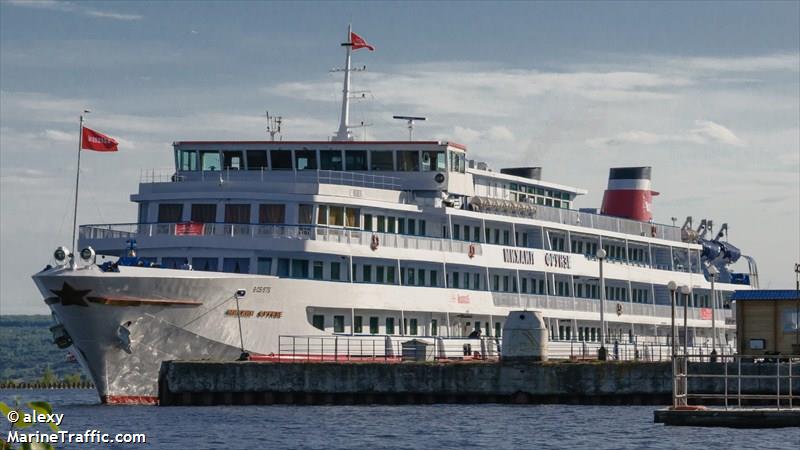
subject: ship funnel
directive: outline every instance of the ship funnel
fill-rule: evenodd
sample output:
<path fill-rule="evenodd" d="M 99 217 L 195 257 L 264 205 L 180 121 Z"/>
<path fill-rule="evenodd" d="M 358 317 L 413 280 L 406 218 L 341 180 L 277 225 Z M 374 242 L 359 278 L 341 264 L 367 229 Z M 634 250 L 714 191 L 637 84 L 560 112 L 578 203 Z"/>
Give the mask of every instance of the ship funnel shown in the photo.
<path fill-rule="evenodd" d="M 601 214 L 647 222 L 652 220 L 652 197 L 659 193 L 651 190 L 651 167 L 636 167 L 610 168 L 608 186 L 603 198 Z"/>

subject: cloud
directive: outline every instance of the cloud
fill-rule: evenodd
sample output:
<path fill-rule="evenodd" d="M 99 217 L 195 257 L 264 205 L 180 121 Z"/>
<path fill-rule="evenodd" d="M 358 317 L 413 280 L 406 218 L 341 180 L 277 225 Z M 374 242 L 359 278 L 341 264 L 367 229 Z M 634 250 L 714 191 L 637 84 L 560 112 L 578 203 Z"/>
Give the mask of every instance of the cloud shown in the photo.
<path fill-rule="evenodd" d="M 796 53 L 777 53 L 768 55 L 741 57 L 724 58 L 706 57 L 694 57 L 674 59 L 670 61 L 673 65 L 684 69 L 707 72 L 752 72 L 775 71 L 789 71 L 796 72 L 800 71 L 800 54 Z"/>
<path fill-rule="evenodd" d="M 625 131 L 617 134 L 612 137 L 587 139 L 586 143 L 591 147 L 612 146 L 619 146 L 628 144 L 641 145 L 655 145 L 669 143 L 684 143 L 702 145 L 714 144 L 714 143 L 737 147 L 743 147 L 747 145 L 745 141 L 736 136 L 731 130 L 724 126 L 708 120 L 695 120 L 695 127 L 684 132 L 673 134 L 662 134 L 638 130 Z"/>
<path fill-rule="evenodd" d="M 52 141 L 61 142 L 66 142 L 77 141 L 77 135 L 78 133 L 72 134 L 58 130 L 47 129 L 43 132 L 43 136 L 47 139 Z"/>
<path fill-rule="evenodd" d="M 83 5 L 67 1 L 45 0 L 6 0 L 6 3 L 11 5 L 36 9 L 76 13 L 92 17 L 105 18 L 109 19 L 126 21 L 139 20 L 144 17 L 137 14 L 125 14 L 106 11 L 102 11 L 85 7 Z"/>

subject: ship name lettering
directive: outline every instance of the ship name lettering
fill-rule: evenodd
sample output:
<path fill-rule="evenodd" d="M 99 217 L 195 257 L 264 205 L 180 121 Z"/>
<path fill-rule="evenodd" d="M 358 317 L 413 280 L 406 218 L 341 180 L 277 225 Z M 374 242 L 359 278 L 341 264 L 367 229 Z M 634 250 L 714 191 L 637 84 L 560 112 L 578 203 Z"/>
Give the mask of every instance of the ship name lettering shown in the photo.
<path fill-rule="evenodd" d="M 252 292 L 252 293 L 256 294 L 257 293 L 266 293 L 266 294 L 270 293 L 272 287 L 268 286 L 254 286 Z"/>
<path fill-rule="evenodd" d="M 282 317 L 282 311 L 268 311 L 264 310 L 260 311 L 246 310 L 240 310 L 238 316 L 244 318 L 248 318 L 252 317 L 261 318 L 268 318 L 277 319 Z M 225 316 L 230 316 L 237 317 L 237 309 L 229 309 L 225 311 Z"/>
<path fill-rule="evenodd" d="M 528 250 L 508 249 L 503 249 L 503 258 L 505 263 L 521 264 L 534 265 L 535 256 L 534 252 Z"/>
<path fill-rule="evenodd" d="M 570 255 L 560 255 L 556 254 L 546 253 L 545 256 L 545 266 L 552 267 L 564 269 L 570 269 Z"/>

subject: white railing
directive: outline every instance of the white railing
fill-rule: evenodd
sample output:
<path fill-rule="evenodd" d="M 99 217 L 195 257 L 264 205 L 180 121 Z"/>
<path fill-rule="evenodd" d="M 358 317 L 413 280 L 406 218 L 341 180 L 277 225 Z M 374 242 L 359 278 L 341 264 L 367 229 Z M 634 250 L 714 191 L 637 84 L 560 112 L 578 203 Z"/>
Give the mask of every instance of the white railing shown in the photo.
<path fill-rule="evenodd" d="M 600 300 L 575 297 L 548 295 L 538 295 L 511 293 L 501 293 L 493 292 L 492 297 L 494 306 L 514 308 L 561 310 L 600 313 Z M 650 303 L 634 303 L 626 301 L 619 301 L 605 300 L 605 312 L 610 320 L 617 315 L 619 305 L 621 305 L 620 315 L 631 315 L 665 317 L 671 317 L 671 306 L 657 305 Z M 703 308 L 689 307 L 687 318 L 695 320 L 710 320 L 710 316 L 704 317 L 704 310 L 710 310 L 710 308 Z M 717 319 L 723 322 L 732 316 L 732 311 L 728 309 L 716 309 Z M 676 307 L 676 321 L 681 322 L 683 318 L 683 307 Z"/>
<path fill-rule="evenodd" d="M 140 169 L 140 183 L 145 184 L 190 181 L 208 182 L 253 181 L 270 183 L 283 180 L 294 182 L 308 182 L 320 184 L 331 184 L 394 190 L 401 190 L 401 178 L 360 172 L 325 170 L 244 170 L 234 169 L 191 171 L 181 171 L 177 172 L 172 168 Z"/>
<path fill-rule="evenodd" d="M 142 224 L 127 223 L 129 224 L 102 224 L 84 225 L 80 227 L 80 239 L 118 239 L 147 238 L 157 236 L 172 236 L 189 239 L 204 236 L 210 236 L 246 239 L 262 239 L 260 238 L 314 240 L 359 245 L 408 249 L 450 252 L 478 255 L 482 254 L 482 244 L 462 241 L 416 236 L 309 225 L 283 225 L 212 223 L 164 223 Z"/>

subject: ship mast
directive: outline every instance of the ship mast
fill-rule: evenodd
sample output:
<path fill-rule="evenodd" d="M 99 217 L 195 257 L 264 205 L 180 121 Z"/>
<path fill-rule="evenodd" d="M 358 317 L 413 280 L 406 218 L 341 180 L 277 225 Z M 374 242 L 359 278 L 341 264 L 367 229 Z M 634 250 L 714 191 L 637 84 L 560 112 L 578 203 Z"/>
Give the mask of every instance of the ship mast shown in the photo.
<path fill-rule="evenodd" d="M 338 141 L 353 141 L 353 136 L 348 126 L 349 118 L 350 77 L 351 67 L 351 49 L 352 45 L 351 38 L 351 25 L 349 24 L 348 26 L 346 42 L 342 43 L 341 45 L 346 48 L 346 61 L 344 71 L 343 94 L 341 110 L 341 115 L 339 128 L 333 140 Z"/>

